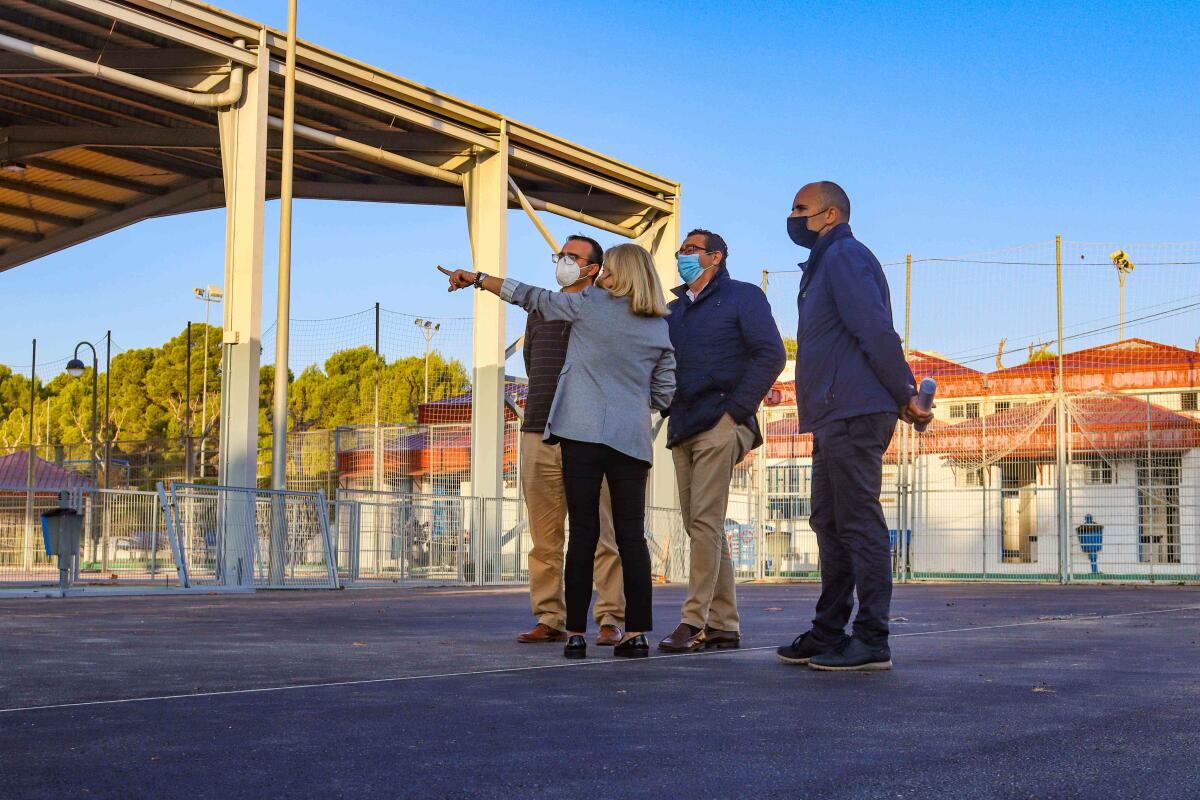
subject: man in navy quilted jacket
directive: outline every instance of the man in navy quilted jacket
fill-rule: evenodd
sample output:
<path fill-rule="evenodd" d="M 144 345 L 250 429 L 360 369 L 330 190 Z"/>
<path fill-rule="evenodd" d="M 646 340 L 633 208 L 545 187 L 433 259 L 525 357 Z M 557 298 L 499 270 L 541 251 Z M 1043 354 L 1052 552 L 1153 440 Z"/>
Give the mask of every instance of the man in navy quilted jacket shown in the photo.
<path fill-rule="evenodd" d="M 824 181 L 805 185 L 796 195 L 786 224 L 792 242 L 811 251 L 799 286 L 796 389 L 800 432 L 814 434 L 811 522 L 819 546 L 822 589 L 811 629 L 777 651 L 780 660 L 821 670 L 876 670 L 892 668 L 888 624 L 892 586 L 890 542 L 880 500 L 883 458 L 899 418 L 910 423 L 931 420 L 932 414 L 917 407 L 915 383 L 893 323 L 889 288 L 880 264 L 870 250 L 855 239 L 849 226 L 850 202 L 844 190 L 835 183 Z M 844 635 L 857 591 L 859 606 L 851 637 Z"/>
<path fill-rule="evenodd" d="M 699 228 L 688 233 L 676 256 L 682 284 L 674 289 L 668 323 L 676 360 L 676 394 L 670 407 L 667 446 L 671 448 L 683 521 L 690 540 L 690 574 L 688 595 L 682 609 L 680 625 L 658 645 L 666 652 L 689 652 L 703 647 L 732 648 L 740 647 L 740 622 L 736 603 L 733 564 L 724 526 L 730 483 L 735 465 L 763 440 L 755 414 L 786 362 L 785 349 L 766 297 L 756 285 L 732 279 L 726 268 L 729 250 L 721 235 Z"/>

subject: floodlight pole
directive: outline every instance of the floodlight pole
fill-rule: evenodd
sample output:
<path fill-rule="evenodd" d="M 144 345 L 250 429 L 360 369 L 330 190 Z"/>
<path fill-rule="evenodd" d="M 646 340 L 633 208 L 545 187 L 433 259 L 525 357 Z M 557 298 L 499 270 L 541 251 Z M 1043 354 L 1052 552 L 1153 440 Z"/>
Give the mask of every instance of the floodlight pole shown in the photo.
<path fill-rule="evenodd" d="M 280 205 L 280 235 L 278 259 L 278 280 L 276 330 L 276 352 L 273 393 L 271 486 L 274 490 L 286 489 L 287 453 L 288 386 L 292 213 L 294 166 L 295 98 L 297 0 L 289 0 L 282 138 Z"/>
<path fill-rule="evenodd" d="M 431 344 L 432 337 L 440 330 L 440 323 L 436 323 L 418 318 L 413 323 L 424 333 L 425 343 L 424 386 L 423 403 L 429 403 L 430 364 Z"/>
<path fill-rule="evenodd" d="M 190 483 L 193 479 L 192 407 L 191 381 L 192 355 L 193 351 L 192 342 L 192 324 L 189 319 L 186 330 L 186 346 L 187 360 L 185 376 L 185 419 L 184 423 L 185 431 L 184 437 L 185 441 L 185 480 Z"/>
<path fill-rule="evenodd" d="M 36 400 L 37 339 L 32 339 L 32 356 L 30 378 L 30 412 L 27 469 L 27 482 L 25 502 L 25 529 L 21 552 L 22 570 L 29 571 L 33 568 L 35 552 L 34 548 L 36 520 L 34 513 L 34 496 L 36 476 L 36 450 L 33 440 L 33 416 Z"/>
<path fill-rule="evenodd" d="M 111 329 L 106 334 L 106 378 L 104 443 L 104 475 L 103 488 L 110 488 L 111 454 L 112 436 L 110 406 L 111 372 L 111 351 L 112 347 L 111 336 Z"/>
<path fill-rule="evenodd" d="M 278 260 L 276 332 L 276 350 L 273 391 L 271 485 L 274 490 L 285 491 L 287 479 L 288 389 L 292 215 L 294 165 L 296 35 L 297 0 L 289 0 L 285 71 L 281 164 L 280 221 Z M 269 533 L 270 555 L 268 565 L 270 586 L 282 585 L 284 577 L 285 544 L 288 537 L 283 495 L 275 495 L 273 505 L 272 522 Z"/>
<path fill-rule="evenodd" d="M 197 288 L 193 290 L 197 300 L 205 301 L 205 327 L 202 384 L 202 418 L 200 436 L 200 457 L 201 477 L 205 476 L 206 447 L 207 439 L 207 392 L 208 376 L 207 371 L 209 359 L 210 311 L 212 302 L 220 302 L 224 293 L 220 291 L 213 292 L 218 287 L 210 286 L 206 289 Z"/>
<path fill-rule="evenodd" d="M 1063 337 L 1062 263 L 1061 250 L 1061 235 L 1055 236 L 1057 322 L 1057 368 L 1055 417 L 1056 421 L 1056 500 L 1059 567 L 1061 584 L 1071 581 L 1071 561 L 1067 493 L 1066 437 L 1069 432 L 1065 417 L 1066 413 Z"/>

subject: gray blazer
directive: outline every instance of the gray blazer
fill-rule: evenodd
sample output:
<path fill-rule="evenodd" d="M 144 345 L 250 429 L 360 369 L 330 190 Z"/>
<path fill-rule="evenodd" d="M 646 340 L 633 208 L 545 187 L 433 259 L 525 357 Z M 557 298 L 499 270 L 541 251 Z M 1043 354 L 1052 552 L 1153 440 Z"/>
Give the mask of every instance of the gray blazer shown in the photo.
<path fill-rule="evenodd" d="M 666 319 L 637 316 L 630 311 L 628 297 L 616 298 L 600 287 L 591 287 L 579 293 L 567 293 L 537 288 L 507 278 L 502 284 L 501 298 L 528 311 L 538 311 L 545 319 L 571 322 L 572 326 L 565 360 L 550 411 L 544 438 L 557 437 L 579 441 L 604 444 L 637 459 L 652 463 L 651 409 L 663 410 L 669 407 L 675 391 L 675 360 Z"/>

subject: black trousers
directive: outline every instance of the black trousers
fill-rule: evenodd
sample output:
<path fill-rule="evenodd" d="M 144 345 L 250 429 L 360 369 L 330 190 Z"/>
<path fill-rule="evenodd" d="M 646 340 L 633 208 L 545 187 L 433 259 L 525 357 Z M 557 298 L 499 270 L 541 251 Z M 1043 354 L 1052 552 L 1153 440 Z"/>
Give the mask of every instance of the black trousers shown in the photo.
<path fill-rule="evenodd" d="M 813 623 L 814 638 L 830 643 L 840 639 L 851 616 L 855 591 L 860 605 L 853 626 L 853 635 L 872 647 L 887 644 L 892 581 L 891 551 L 887 526 L 880 502 L 883 456 L 894 433 L 898 414 L 881 412 L 832 422 L 814 432 L 811 526 L 815 532 L 819 549 L 822 589 Z"/>
<path fill-rule="evenodd" d="M 644 519 L 646 483 L 649 465 L 605 445 L 561 439 L 563 477 L 569 521 L 569 533 L 564 574 L 567 630 L 574 632 L 585 631 L 592 597 L 594 556 L 600 534 L 600 518 L 599 509 L 602 480 L 606 478 L 610 490 L 615 536 L 622 565 L 626 605 L 625 624 L 630 631 L 647 631 L 652 628 L 650 555 L 645 539 Z"/>

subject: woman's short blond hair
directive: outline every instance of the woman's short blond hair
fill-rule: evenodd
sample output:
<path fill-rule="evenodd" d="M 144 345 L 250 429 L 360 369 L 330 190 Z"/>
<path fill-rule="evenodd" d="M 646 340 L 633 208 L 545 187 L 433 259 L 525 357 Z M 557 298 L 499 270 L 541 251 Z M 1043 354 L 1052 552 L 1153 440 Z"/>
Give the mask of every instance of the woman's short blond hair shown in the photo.
<path fill-rule="evenodd" d="M 663 291 L 650 254 L 645 248 L 632 243 L 614 246 L 604 253 L 603 271 L 612 278 L 612 285 L 609 291 L 615 297 L 630 297 L 631 310 L 635 315 L 649 317 L 666 317 L 668 312 L 663 295 Z"/>

